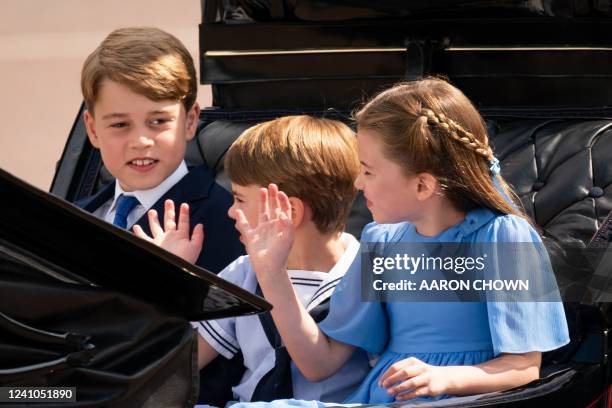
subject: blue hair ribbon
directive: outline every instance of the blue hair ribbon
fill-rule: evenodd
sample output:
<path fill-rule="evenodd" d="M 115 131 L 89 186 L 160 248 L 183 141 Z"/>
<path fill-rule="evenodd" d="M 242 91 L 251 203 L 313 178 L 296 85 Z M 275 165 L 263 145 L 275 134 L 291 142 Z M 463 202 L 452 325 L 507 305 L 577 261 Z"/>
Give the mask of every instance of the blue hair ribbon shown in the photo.
<path fill-rule="evenodd" d="M 493 155 L 493 159 L 490 160 L 490 165 L 489 169 L 493 177 L 497 176 L 500 173 L 501 169 L 500 163 L 498 159 L 494 156 Z"/>

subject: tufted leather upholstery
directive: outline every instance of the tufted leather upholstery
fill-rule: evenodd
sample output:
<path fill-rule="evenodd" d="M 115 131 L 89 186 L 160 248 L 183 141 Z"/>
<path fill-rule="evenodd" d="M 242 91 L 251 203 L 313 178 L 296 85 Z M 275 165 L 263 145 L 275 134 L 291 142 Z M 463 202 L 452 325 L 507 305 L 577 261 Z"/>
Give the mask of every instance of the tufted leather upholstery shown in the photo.
<path fill-rule="evenodd" d="M 521 199 L 527 213 L 547 232 L 563 242 L 588 242 L 598 228 L 599 224 L 612 209 L 612 120 L 556 119 L 503 119 L 489 122 L 489 132 L 496 154 L 502 163 L 502 173 L 506 180 L 512 184 Z"/>

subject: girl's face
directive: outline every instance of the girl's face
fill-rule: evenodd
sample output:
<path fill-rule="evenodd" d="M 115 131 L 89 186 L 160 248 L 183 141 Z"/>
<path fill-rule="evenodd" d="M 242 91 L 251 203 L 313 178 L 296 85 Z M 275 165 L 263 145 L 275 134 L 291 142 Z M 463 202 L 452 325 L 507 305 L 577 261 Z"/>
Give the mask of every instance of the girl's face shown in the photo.
<path fill-rule="evenodd" d="M 409 177 L 405 176 L 400 166 L 386 157 L 383 152 L 383 147 L 376 132 L 369 130 L 359 130 L 357 134 L 358 153 L 361 164 L 361 170 L 355 182 L 356 188 L 363 191 L 366 199 L 367 206 L 376 222 L 381 224 L 407 221 L 414 222 L 418 217 L 421 211 L 422 203 L 416 196 L 419 189 L 419 180 L 417 176 Z"/>

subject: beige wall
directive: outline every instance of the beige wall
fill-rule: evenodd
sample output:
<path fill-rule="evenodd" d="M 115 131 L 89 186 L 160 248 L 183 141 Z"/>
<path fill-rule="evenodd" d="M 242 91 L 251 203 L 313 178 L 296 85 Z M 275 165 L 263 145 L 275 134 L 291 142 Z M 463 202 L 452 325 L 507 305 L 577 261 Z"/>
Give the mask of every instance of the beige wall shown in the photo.
<path fill-rule="evenodd" d="M 5 170 L 44 190 L 48 190 L 54 173 L 55 164 L 59 158 L 81 101 L 79 78 L 81 65 L 85 58 L 109 32 L 116 28 L 136 25 L 157 26 L 180 38 L 191 52 L 197 65 L 198 47 L 197 29 L 201 13 L 199 0 L 181 0 L 174 2 L 158 0 L 4 0 L 0 4 L 0 88 L 2 96 L 0 100 L 0 168 Z M 210 105 L 210 90 L 201 86 L 198 99 L 203 106 Z"/>

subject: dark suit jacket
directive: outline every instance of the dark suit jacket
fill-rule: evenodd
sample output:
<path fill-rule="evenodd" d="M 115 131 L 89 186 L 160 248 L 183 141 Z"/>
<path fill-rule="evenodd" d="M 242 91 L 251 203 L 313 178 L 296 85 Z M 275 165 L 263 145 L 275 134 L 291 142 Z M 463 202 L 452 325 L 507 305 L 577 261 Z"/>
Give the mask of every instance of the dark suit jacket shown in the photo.
<path fill-rule="evenodd" d="M 215 182 L 211 172 L 204 166 L 198 166 L 191 169 L 189 173 L 185 176 L 159 199 L 152 208 L 158 212 L 161 221 L 165 199 L 170 199 L 174 201 L 177 208 L 183 202 L 188 203 L 190 208 L 190 225 L 192 230 L 195 225 L 201 222 L 204 226 L 204 245 L 196 264 L 212 272 L 217 273 L 238 257 L 245 254 L 243 245 L 239 240 L 239 234 L 234 226 L 234 221 L 228 217 L 227 212 L 233 201 L 232 195 L 226 190 Z M 75 202 L 76 205 L 91 213 L 113 197 L 115 186 L 114 182 L 103 187 L 97 194 Z M 151 235 L 148 219 L 146 214 L 135 223 L 141 226 L 146 233 Z"/>

